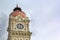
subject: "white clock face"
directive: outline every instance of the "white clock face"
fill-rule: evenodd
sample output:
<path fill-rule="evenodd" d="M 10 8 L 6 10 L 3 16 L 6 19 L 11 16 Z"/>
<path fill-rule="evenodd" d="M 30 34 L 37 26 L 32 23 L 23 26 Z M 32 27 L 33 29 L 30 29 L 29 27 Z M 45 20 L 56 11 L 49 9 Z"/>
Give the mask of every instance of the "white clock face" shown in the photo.
<path fill-rule="evenodd" d="M 17 28 L 19 29 L 23 29 L 24 28 L 23 24 L 17 24 Z"/>

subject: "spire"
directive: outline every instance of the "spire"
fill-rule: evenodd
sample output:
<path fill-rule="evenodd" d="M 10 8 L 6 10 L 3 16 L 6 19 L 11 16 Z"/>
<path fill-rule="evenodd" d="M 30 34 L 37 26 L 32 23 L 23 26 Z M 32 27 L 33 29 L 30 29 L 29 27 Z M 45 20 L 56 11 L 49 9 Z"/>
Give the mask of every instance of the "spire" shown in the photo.
<path fill-rule="evenodd" d="M 22 8 L 18 7 L 18 3 L 15 8 L 12 10 L 15 11 L 17 10 L 21 11 L 21 9 Z"/>

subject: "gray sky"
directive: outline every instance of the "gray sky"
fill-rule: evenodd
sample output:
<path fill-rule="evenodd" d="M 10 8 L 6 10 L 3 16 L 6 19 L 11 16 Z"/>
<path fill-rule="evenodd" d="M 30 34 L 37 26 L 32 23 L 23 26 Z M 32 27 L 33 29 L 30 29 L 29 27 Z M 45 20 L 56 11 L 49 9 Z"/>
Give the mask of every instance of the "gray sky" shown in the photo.
<path fill-rule="evenodd" d="M 0 0 L 0 40 L 7 40 L 7 35 L 8 37 L 7 32 L 7 30 L 6 32 L 8 25 L 8 19 L 9 15 L 13 10 L 16 6 L 16 4 L 18 4 L 20 8 L 21 6 L 22 9 L 27 15 L 30 19 L 31 20 L 30 25 L 30 30 L 32 33 L 31 40 L 60 40 L 60 0 Z"/>

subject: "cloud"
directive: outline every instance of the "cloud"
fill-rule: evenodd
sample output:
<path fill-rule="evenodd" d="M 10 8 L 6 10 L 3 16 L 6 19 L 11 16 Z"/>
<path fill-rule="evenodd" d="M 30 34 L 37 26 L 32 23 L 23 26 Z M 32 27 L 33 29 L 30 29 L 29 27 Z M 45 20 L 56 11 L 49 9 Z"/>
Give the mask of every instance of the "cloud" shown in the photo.
<path fill-rule="evenodd" d="M 13 0 L 13 1 L 10 0 L 9 1 L 7 0 L 7 1 L 2 1 L 2 2 L 0 0 L 1 4 L 2 4 L 0 8 L 3 9 L 3 10 L 0 11 L 4 11 L 5 13 L 0 13 L 0 39 L 3 40 L 5 39 L 6 40 L 7 38 L 4 37 L 7 35 L 6 29 L 7 29 L 7 22 L 8 22 L 8 18 L 7 18 L 7 15 L 9 15 L 10 10 L 12 10 L 16 4 L 17 2 L 19 4 L 19 6 L 21 6 L 23 11 L 23 9 L 30 18 L 31 22 L 30 22 L 30 28 L 32 32 L 32 39 L 31 40 L 60 40 L 60 0 L 24 0 L 22 1 L 22 0 L 21 1 L 20 0 L 17 1 L 17 0 Z M 20 5 L 21 2 L 21 5 Z M 13 5 L 13 8 L 12 8 Z M 4 5 L 2 6 L 2 5 Z M 9 6 L 7 7 L 7 6 Z M 6 4 L 6 5 L 5 5 Z M 8 9 L 9 8 L 9 9 Z"/>
<path fill-rule="evenodd" d="M 4 40 L 5 39 L 4 36 L 6 34 L 7 24 L 7 15 L 3 13 L 0 13 L 0 40 Z"/>

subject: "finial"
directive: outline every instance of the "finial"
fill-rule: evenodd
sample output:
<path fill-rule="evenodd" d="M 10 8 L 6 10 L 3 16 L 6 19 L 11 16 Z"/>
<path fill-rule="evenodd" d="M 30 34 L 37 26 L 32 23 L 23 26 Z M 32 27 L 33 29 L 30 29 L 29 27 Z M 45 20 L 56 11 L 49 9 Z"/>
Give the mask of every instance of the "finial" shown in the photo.
<path fill-rule="evenodd" d="M 18 7 L 18 4 L 15 6 Z"/>

